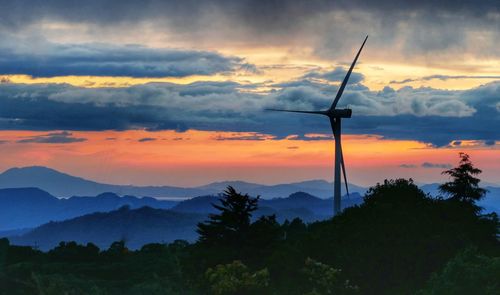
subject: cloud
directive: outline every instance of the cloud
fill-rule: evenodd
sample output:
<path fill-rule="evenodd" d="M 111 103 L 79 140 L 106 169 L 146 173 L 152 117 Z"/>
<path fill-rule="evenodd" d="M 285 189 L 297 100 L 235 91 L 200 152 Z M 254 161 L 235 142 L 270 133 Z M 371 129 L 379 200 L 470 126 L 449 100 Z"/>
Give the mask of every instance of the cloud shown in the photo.
<path fill-rule="evenodd" d="M 330 125 L 326 117 L 303 114 L 293 114 L 264 111 L 268 108 L 314 110 L 326 109 L 337 91 L 337 86 L 303 81 L 297 81 L 267 93 L 256 93 L 245 91 L 253 85 L 243 85 L 233 82 L 198 82 L 185 85 L 169 83 L 153 83 L 122 88 L 84 88 L 61 84 L 0 84 L 0 129 L 17 130 L 124 130 L 135 129 L 184 131 L 190 129 L 221 131 L 250 132 L 284 138 L 292 134 L 303 140 L 325 139 L 310 134 L 331 134 Z M 404 87 L 398 90 L 387 87 L 380 91 L 371 91 L 362 85 L 358 87 L 347 87 L 338 107 L 350 106 L 353 110 L 353 117 L 342 121 L 344 134 L 377 134 L 386 138 L 416 140 L 444 147 L 454 140 L 475 140 L 490 141 L 499 140 L 499 132 L 493 127 L 500 124 L 500 114 L 497 109 L 500 95 L 500 82 L 493 82 L 467 91 L 455 91 L 421 88 Z"/>
<path fill-rule="evenodd" d="M 342 67 L 337 67 L 333 70 L 324 72 L 320 72 L 316 70 L 312 71 L 311 71 L 303 76 L 303 78 L 309 78 L 324 79 L 330 81 L 335 81 L 342 82 L 347 73 L 347 70 Z M 364 76 L 360 73 L 352 72 L 350 77 L 349 79 L 349 83 L 354 84 L 360 83 L 364 80 Z"/>
<path fill-rule="evenodd" d="M 38 143 L 59 144 L 63 144 L 81 142 L 88 140 L 84 138 L 73 137 L 71 132 L 65 131 L 60 132 L 51 133 L 35 136 L 31 136 L 27 138 L 23 139 L 17 141 L 17 143 Z"/>
<path fill-rule="evenodd" d="M 158 139 L 149 137 L 145 137 L 143 138 L 138 139 L 138 142 L 144 142 L 155 141 Z"/>
<path fill-rule="evenodd" d="M 452 167 L 452 165 L 451 164 L 441 163 L 435 163 L 425 162 L 421 164 L 422 169 L 423 168 L 435 168 L 448 169 Z"/>
<path fill-rule="evenodd" d="M 24 45 L 18 39 L 8 40 L 0 46 L 2 54 L 0 61 L 0 74 L 24 74 L 36 77 L 49 77 L 73 75 L 80 76 L 116 76 L 139 77 L 182 77 L 194 75 L 210 75 L 241 70 L 253 72 L 257 71 L 255 66 L 247 63 L 241 58 L 222 55 L 216 52 L 187 50 L 150 48 L 138 45 L 117 45 L 93 43 L 89 44 L 57 44 L 41 41 L 36 46 L 28 47 Z M 1 83 L 9 82 L 2 77 Z"/>
<path fill-rule="evenodd" d="M 252 134 L 244 135 L 218 135 L 213 138 L 218 141 L 233 140 L 247 140 L 258 141 L 271 140 L 276 138 L 272 135 L 256 133 L 250 133 Z"/>
<path fill-rule="evenodd" d="M 402 164 L 400 165 L 399 166 L 399 167 L 404 168 L 416 168 L 417 166 L 413 164 Z"/>
<path fill-rule="evenodd" d="M 426 76 L 419 78 L 414 79 L 410 78 L 402 80 L 394 80 L 390 81 L 390 84 L 405 84 L 411 82 L 427 81 L 437 79 L 445 81 L 451 79 L 500 79 L 500 76 L 496 75 L 484 75 L 480 76 L 458 75 L 429 75 L 431 76 Z"/>
<path fill-rule="evenodd" d="M 190 0 L 181 1 L 171 0 L 162 1 L 152 0 L 139 1 L 127 0 L 91 0 L 76 6 L 65 0 L 19 0 L 15 1 L 4 1 L 0 15 L 0 30 L 7 32 L 18 32 L 24 35 L 30 31 L 35 36 L 45 35 L 51 37 L 71 32 L 77 40 L 91 39 L 108 40 L 130 40 L 141 39 L 155 43 L 159 40 L 164 42 L 177 41 L 188 46 L 220 47 L 225 44 L 236 45 L 246 44 L 271 46 L 284 44 L 295 48 L 312 47 L 314 53 L 320 57 L 350 59 L 353 52 L 367 33 L 371 36 L 366 54 L 392 61 L 397 60 L 408 62 L 421 60 L 437 62 L 451 60 L 466 53 L 472 53 L 481 57 L 499 57 L 498 42 L 500 33 L 498 29 L 499 9 L 496 0 L 468 1 L 407 1 L 385 0 L 381 1 L 361 0 L 347 1 L 343 0 L 239 1 L 217 0 L 198 1 Z"/>

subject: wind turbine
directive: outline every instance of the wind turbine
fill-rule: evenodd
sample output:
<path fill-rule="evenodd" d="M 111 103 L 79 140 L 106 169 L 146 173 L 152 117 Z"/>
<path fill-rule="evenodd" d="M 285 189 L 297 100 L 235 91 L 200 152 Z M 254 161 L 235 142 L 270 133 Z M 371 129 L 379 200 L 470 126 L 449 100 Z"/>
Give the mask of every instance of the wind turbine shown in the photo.
<path fill-rule="evenodd" d="M 300 113 L 320 115 L 324 115 L 328 117 L 330 121 L 335 143 L 334 177 L 334 216 L 341 212 L 341 181 L 340 169 L 342 168 L 347 194 L 349 195 L 345 165 L 342 151 L 341 140 L 341 118 L 350 118 L 352 115 L 352 109 L 337 109 L 336 106 L 341 97 L 348 82 L 350 76 L 361 52 L 369 36 L 366 36 L 347 73 L 329 109 L 324 111 L 313 111 L 293 110 L 267 109 L 273 111 Z"/>

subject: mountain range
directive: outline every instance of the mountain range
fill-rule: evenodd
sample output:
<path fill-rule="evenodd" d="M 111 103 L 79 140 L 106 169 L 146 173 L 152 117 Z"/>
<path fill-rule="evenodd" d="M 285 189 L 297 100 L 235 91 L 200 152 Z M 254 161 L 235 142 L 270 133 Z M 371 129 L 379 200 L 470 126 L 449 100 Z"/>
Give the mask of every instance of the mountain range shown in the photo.
<path fill-rule="evenodd" d="M 137 209 L 146 206 L 157 209 L 171 209 L 178 212 L 186 212 L 206 215 L 215 212 L 211 204 L 218 202 L 218 198 L 214 196 L 202 196 L 182 201 L 162 200 L 149 197 L 143 197 L 127 196 L 121 197 L 113 193 L 103 193 L 93 197 L 73 197 L 65 199 L 58 198 L 38 188 L 12 188 L 8 189 L 0 189 L 0 231 L 17 230 L 36 227 L 42 224 L 52 221 L 61 221 L 96 212 L 107 212 L 115 210 L 123 206 L 127 206 L 131 209 Z M 259 203 L 261 209 L 270 214 L 277 214 L 281 220 L 299 217 L 307 221 L 323 219 L 331 215 L 333 203 L 331 199 L 321 199 L 299 191 L 286 198 L 277 198 L 269 200 L 261 199 Z M 360 203 L 362 198 L 358 193 L 354 193 L 343 203 L 347 206 Z"/>
<path fill-rule="evenodd" d="M 113 193 L 104 193 L 91 197 L 73 197 L 65 199 L 57 198 L 49 193 L 38 188 L 11 188 L 7 189 L 0 189 L 0 231 L 12 230 L 35 227 L 50 221 L 59 221 L 95 212 L 106 212 L 114 210 L 122 206 L 126 205 L 133 209 L 148 206 L 155 208 L 166 209 L 173 207 L 178 202 L 167 200 L 159 200 L 149 197 L 144 197 L 140 198 L 132 196 L 125 196 L 121 197 Z"/>
<path fill-rule="evenodd" d="M 47 193 L 38 189 L 9 189 L 0 191 L 0 202 L 3 194 L 11 193 L 15 190 L 27 190 L 29 194 L 19 198 L 27 200 L 23 203 L 34 201 L 39 201 L 46 206 L 40 206 L 40 210 L 31 210 L 29 215 L 23 214 L 24 207 L 0 220 L 5 223 L 9 217 L 18 216 L 13 222 L 20 222 L 23 218 L 33 223 L 52 217 L 54 213 L 61 213 L 61 208 L 66 208 L 65 218 L 74 213 L 74 216 L 64 221 L 63 215 L 58 215 L 60 221 L 51 221 L 31 229 L 17 233 L 10 231 L 5 233 L 14 244 L 36 246 L 43 250 L 51 249 L 61 241 L 76 241 L 80 243 L 92 242 L 102 248 L 107 248 L 112 242 L 123 239 L 127 241 L 128 247 L 136 249 L 147 243 L 160 242 L 171 242 L 177 239 L 184 239 L 192 242 L 197 236 L 195 230 L 197 223 L 208 218 L 208 214 L 216 212 L 212 205 L 219 203 L 219 198 L 215 196 L 202 196 L 179 202 L 169 209 L 164 208 L 172 205 L 172 201 L 163 201 L 149 202 L 153 206 L 158 205 L 164 209 L 147 206 L 137 208 L 143 199 L 132 197 L 119 197 L 110 193 L 93 197 L 98 202 L 84 208 L 99 208 L 94 204 L 106 204 L 107 208 L 119 204 L 128 204 L 105 213 L 102 208 L 98 212 L 78 216 L 78 210 L 72 206 L 88 202 L 88 197 L 82 202 L 79 197 L 73 197 L 71 203 L 58 203 L 65 200 L 59 200 Z M 326 219 L 330 217 L 333 211 L 333 204 L 332 199 L 321 199 L 303 192 L 297 192 L 286 198 L 279 198 L 259 201 L 259 209 L 253 214 L 253 220 L 265 215 L 276 215 L 279 222 L 293 219 L 298 217 L 307 222 Z M 343 203 L 346 207 L 362 203 L 362 198 L 358 193 L 354 193 Z M 33 212 L 37 212 L 36 216 L 31 216 Z"/>
<path fill-rule="evenodd" d="M 61 241 L 93 242 L 103 249 L 114 241 L 124 239 L 130 248 L 137 248 L 146 243 L 157 242 L 169 242 L 179 239 L 192 240 L 196 239 L 195 224 L 207 218 L 208 214 L 214 213 L 213 203 L 219 202 L 218 195 L 229 185 L 234 186 L 237 190 L 255 196 L 260 194 L 259 208 L 254 215 L 254 219 L 260 216 L 275 214 L 280 222 L 298 217 L 307 222 L 329 218 L 333 211 L 333 201 L 331 197 L 332 184 L 325 181 L 315 180 L 288 184 L 264 185 L 238 181 L 218 182 L 192 188 L 185 188 L 166 186 L 152 187 L 102 184 L 66 174 L 44 167 L 11 168 L 0 175 L 0 187 L 9 187 L 0 190 L 0 237 L 8 236 L 11 241 L 16 244 L 37 246 L 44 250 L 54 247 Z M 489 186 L 487 196 L 478 203 L 487 212 L 495 211 L 500 214 L 500 187 Z M 359 204 L 366 189 L 355 185 L 350 185 L 352 191 L 349 197 L 344 195 L 342 206 L 347 207 Z M 428 184 L 419 186 L 427 193 L 436 197 L 439 184 Z M 137 192 L 140 197 L 129 195 L 128 192 Z"/>
<path fill-rule="evenodd" d="M 201 186 L 185 188 L 186 187 L 164 186 L 146 186 L 124 185 L 105 184 L 66 174 L 50 168 L 39 166 L 30 166 L 32 167 L 12 168 L 7 170 L 0 174 L 0 188 L 14 188 L 37 187 L 57 197 L 64 198 L 75 196 L 94 196 L 106 192 L 111 192 L 121 196 L 127 195 L 142 196 L 169 199 L 186 199 L 198 196 L 207 195 L 217 195 L 230 185 L 241 191 L 253 196 L 259 195 L 267 199 L 287 196 L 298 191 L 304 191 L 321 198 L 330 198 L 333 194 L 333 187 L 332 183 L 322 180 L 314 180 L 285 184 L 268 185 L 258 184 L 241 181 L 231 181 L 217 182 Z M 349 184 L 349 191 L 363 194 L 367 189 L 353 184 Z M 345 194 L 344 190 L 341 194 Z"/>

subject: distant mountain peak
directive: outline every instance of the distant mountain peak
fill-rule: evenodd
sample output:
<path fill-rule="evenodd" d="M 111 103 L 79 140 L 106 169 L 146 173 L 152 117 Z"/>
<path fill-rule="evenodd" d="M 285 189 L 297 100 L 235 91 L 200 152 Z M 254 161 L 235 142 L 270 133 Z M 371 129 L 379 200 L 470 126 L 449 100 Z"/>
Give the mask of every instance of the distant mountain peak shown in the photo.
<path fill-rule="evenodd" d="M 121 197 L 116 194 L 112 192 L 105 192 L 100 194 L 94 197 L 97 198 L 107 198 L 112 199 L 119 198 Z"/>
<path fill-rule="evenodd" d="M 10 168 L 4 171 L 2 174 L 17 173 L 26 171 L 29 172 L 36 172 L 47 173 L 66 174 L 51 168 L 43 166 L 26 166 L 24 167 L 16 167 Z"/>
<path fill-rule="evenodd" d="M 0 196 L 3 195 L 17 195 L 21 194 L 28 195 L 33 196 L 31 195 L 43 196 L 52 198 L 56 198 L 44 190 L 34 187 L 24 187 L 22 188 L 10 188 L 0 189 Z"/>
<path fill-rule="evenodd" d="M 131 195 L 170 199 L 185 199 L 205 195 L 217 195 L 221 193 L 230 185 L 234 187 L 239 192 L 253 196 L 260 196 L 264 199 L 281 198 L 288 196 L 293 193 L 299 191 L 307 192 L 312 195 L 321 198 L 330 198 L 333 194 L 333 185 L 325 180 L 308 180 L 300 182 L 268 185 L 254 183 L 238 180 L 214 182 L 203 186 L 193 187 L 158 186 L 144 186 L 109 184 L 102 183 L 64 173 L 48 167 L 41 166 L 13 167 L 0 174 L 0 188 L 27 187 L 37 187 L 57 197 L 68 198 L 74 196 L 95 196 L 107 192 L 111 192 L 120 196 Z M 367 189 L 349 183 L 350 191 L 363 193 Z"/>
<path fill-rule="evenodd" d="M 310 194 L 305 192 L 300 191 L 292 194 L 290 194 L 288 198 L 292 200 L 317 200 L 320 199 Z"/>

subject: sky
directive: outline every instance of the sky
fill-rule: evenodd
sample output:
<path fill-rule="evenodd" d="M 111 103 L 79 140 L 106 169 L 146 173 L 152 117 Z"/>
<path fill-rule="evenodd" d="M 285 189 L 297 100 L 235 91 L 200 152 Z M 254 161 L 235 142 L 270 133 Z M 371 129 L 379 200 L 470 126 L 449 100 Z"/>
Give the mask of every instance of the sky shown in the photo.
<path fill-rule="evenodd" d="M 270 184 L 315 179 L 331 180 L 333 176 L 333 144 L 327 117 L 269 112 L 267 108 L 319 110 L 329 107 L 348 68 L 366 35 L 368 40 L 338 106 L 352 108 L 353 118 L 343 120 L 343 149 L 349 182 L 368 187 L 387 178 L 406 177 L 423 183 L 446 181 L 441 172 L 457 164 L 459 151 L 469 153 L 474 164 L 483 170 L 482 180 L 500 185 L 500 13 L 497 1 L 374 1 L 362 0 L 230 1 L 226 0 L 188 1 L 94 1 L 0 1 L 0 152 L 0 170 L 16 167 L 42 165 L 101 182 L 121 184 L 194 186 L 222 180 L 240 180 Z"/>

